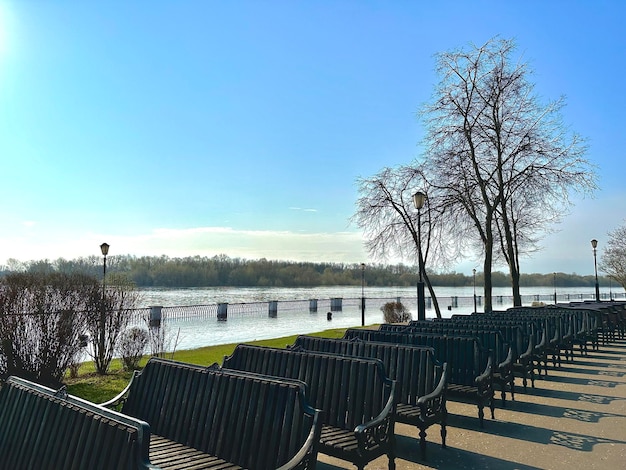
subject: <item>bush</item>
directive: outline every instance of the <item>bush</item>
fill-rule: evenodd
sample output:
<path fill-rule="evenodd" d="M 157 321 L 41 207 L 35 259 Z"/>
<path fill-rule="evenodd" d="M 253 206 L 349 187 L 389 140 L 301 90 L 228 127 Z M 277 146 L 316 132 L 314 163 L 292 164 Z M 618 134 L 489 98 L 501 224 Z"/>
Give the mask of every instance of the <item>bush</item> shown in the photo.
<path fill-rule="evenodd" d="M 387 302 L 381 309 L 384 315 L 385 323 L 395 323 L 406 322 L 411 320 L 411 315 L 409 310 L 400 302 Z"/>
<path fill-rule="evenodd" d="M 83 346 L 79 336 L 84 332 L 86 312 L 93 308 L 94 300 L 101 298 L 101 290 L 98 280 L 87 275 L 39 272 L 10 274 L 0 278 L 0 375 L 17 375 L 55 388 L 59 386 L 66 371 L 80 354 Z"/>
<path fill-rule="evenodd" d="M 124 368 L 129 371 L 137 369 L 139 363 L 143 356 L 149 337 L 148 332 L 142 328 L 136 327 L 132 327 L 123 332 L 120 338 L 118 347 Z"/>

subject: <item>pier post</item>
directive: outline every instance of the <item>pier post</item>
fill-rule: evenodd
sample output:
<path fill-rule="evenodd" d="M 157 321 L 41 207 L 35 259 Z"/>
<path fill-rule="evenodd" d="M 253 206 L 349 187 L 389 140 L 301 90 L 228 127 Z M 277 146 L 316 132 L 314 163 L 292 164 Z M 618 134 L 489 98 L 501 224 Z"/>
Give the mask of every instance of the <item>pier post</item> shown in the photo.
<path fill-rule="evenodd" d="M 278 301 L 274 300 L 273 301 L 269 301 L 269 308 L 268 313 L 270 318 L 275 318 L 277 317 L 278 307 Z"/>
<path fill-rule="evenodd" d="M 227 321 L 227 317 L 228 303 L 218 303 L 217 317 L 218 321 Z"/>
<path fill-rule="evenodd" d="M 162 306 L 150 306 L 149 325 L 151 327 L 157 327 L 157 328 L 161 326 L 162 314 Z"/>

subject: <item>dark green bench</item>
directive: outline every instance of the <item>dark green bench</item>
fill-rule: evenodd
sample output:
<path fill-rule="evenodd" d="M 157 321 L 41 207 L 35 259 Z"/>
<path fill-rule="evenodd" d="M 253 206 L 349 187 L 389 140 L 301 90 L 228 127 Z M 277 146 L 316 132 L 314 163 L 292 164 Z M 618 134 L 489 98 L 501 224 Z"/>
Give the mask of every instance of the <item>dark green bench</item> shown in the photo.
<path fill-rule="evenodd" d="M 484 424 L 484 406 L 489 405 L 492 419 L 495 419 L 492 355 L 482 347 L 476 338 L 465 336 L 450 336 L 431 334 L 424 334 L 405 332 L 391 332 L 367 329 L 347 329 L 343 339 L 357 338 L 367 341 L 375 341 L 433 347 L 436 358 L 441 362 L 447 362 L 448 368 L 447 399 L 458 399 L 475 403 L 478 409 L 479 424 L 482 428 Z"/>
<path fill-rule="evenodd" d="M 41 470 L 86 469 L 157 469 L 149 462 L 148 451 L 150 436 L 149 425 L 142 421 L 130 418 L 114 411 L 103 409 L 94 404 L 67 394 L 64 388 L 57 391 L 17 377 L 9 377 L 0 390 L 0 469 L 36 469 Z"/>
<path fill-rule="evenodd" d="M 526 391 L 526 378 L 530 376 L 533 388 L 535 376 L 547 375 L 548 365 L 549 340 L 548 333 L 544 321 L 527 315 L 509 314 L 508 311 L 495 311 L 487 314 L 470 315 L 482 320 L 493 321 L 505 321 L 521 327 L 527 340 L 528 349 L 525 355 L 526 359 L 523 363 L 517 362 L 514 366 L 514 371 L 524 378 L 524 387 Z"/>
<path fill-rule="evenodd" d="M 454 315 L 449 319 L 434 319 L 433 323 L 437 324 L 450 322 L 468 329 L 476 329 L 495 330 L 500 332 L 506 343 L 510 344 L 513 350 L 514 361 L 512 367 L 514 376 L 521 378 L 522 380 L 524 391 L 527 391 L 528 378 L 531 382 L 533 388 L 534 387 L 535 373 L 535 348 L 534 337 L 531 331 L 530 325 L 526 325 L 510 319 L 494 318 L 488 318 L 487 315 L 479 314 L 481 315 Z"/>
<path fill-rule="evenodd" d="M 151 358 L 143 370 L 136 374 L 131 382 L 121 394 L 103 405 L 114 406 L 121 404 L 121 412 L 148 422 L 154 434 L 150 444 L 150 458 L 152 463 L 164 469 L 208 468 L 223 469 L 314 469 L 317 457 L 317 444 L 321 427 L 319 412 L 310 407 L 306 399 L 305 385 L 301 382 L 282 380 L 272 377 L 234 374 L 221 370 L 218 366 L 204 367 L 156 358 Z"/>
<path fill-rule="evenodd" d="M 442 447 L 446 448 L 446 426 L 447 420 L 446 397 L 447 363 L 441 364 L 435 359 L 433 348 L 379 342 L 353 341 L 302 335 L 297 337 L 291 348 L 327 353 L 375 358 L 383 362 L 388 377 L 396 381 L 397 396 L 396 413 L 396 421 L 415 426 L 419 429 L 422 458 L 426 459 L 426 430 L 433 424 L 440 424 L 441 428 Z"/>
<path fill-rule="evenodd" d="M 310 399 L 314 407 L 324 411 L 324 421 L 321 434 L 319 452 L 352 462 L 361 470 L 371 461 L 386 453 L 389 460 L 389 469 L 395 469 L 395 382 L 386 377 L 382 362 L 376 359 L 315 353 L 307 351 L 298 351 L 239 344 L 231 355 L 225 358 L 223 364 L 224 368 L 278 376 L 301 380 L 307 384 Z"/>
<path fill-rule="evenodd" d="M 383 324 L 378 328 L 383 331 L 403 331 L 458 336 L 471 336 L 479 339 L 481 346 L 491 351 L 493 355 L 494 367 L 493 377 L 494 383 L 500 387 L 502 407 L 506 407 L 506 391 L 510 392 L 511 400 L 515 399 L 515 380 L 513 366 L 517 358 L 512 345 L 506 341 L 500 331 L 488 328 L 472 327 L 456 324 L 451 321 L 434 322 L 430 321 L 411 321 L 408 326 L 393 324 Z"/>

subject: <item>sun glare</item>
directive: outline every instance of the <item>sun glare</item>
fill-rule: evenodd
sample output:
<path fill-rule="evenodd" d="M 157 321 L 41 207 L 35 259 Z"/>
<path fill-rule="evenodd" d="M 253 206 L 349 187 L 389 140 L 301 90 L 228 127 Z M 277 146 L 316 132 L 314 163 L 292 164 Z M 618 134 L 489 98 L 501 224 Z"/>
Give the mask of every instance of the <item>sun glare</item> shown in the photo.
<path fill-rule="evenodd" d="M 9 35 L 10 13 L 8 4 L 4 1 L 0 0 L 0 58 L 8 54 L 9 50 Z"/>

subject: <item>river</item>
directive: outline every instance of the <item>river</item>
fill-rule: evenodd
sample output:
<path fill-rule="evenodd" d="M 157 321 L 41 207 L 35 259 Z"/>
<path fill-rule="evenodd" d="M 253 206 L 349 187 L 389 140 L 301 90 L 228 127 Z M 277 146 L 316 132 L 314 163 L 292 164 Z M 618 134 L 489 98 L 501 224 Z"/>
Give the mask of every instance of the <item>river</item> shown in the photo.
<path fill-rule="evenodd" d="M 158 288 L 142 288 L 139 306 L 144 307 L 159 305 L 165 307 L 212 305 L 220 303 L 241 304 L 278 301 L 278 315 L 272 319 L 266 312 L 255 315 L 245 315 L 229 314 L 227 321 L 218 321 L 214 318 L 207 318 L 164 321 L 162 331 L 166 335 L 167 350 L 191 349 L 204 346 L 242 342 L 316 332 L 331 328 L 345 328 L 361 325 L 361 313 L 358 302 L 350 302 L 346 299 L 360 299 L 362 291 L 360 286 L 334 286 L 307 288 L 230 288 L 226 287 L 174 289 Z M 364 287 L 363 294 L 366 299 L 365 324 L 380 323 L 384 321 L 380 307 L 387 301 L 399 299 L 411 310 L 415 319 L 416 301 L 416 287 Z M 456 288 L 442 287 L 435 288 L 443 317 L 449 317 L 453 314 L 468 314 L 474 311 L 473 286 Z M 344 298 L 344 309 L 332 313 L 332 320 L 327 320 L 326 309 L 311 313 L 308 308 L 296 311 L 281 312 L 281 301 L 287 301 Z M 522 288 L 524 306 L 536 300 L 552 304 L 554 297 L 554 287 Z M 594 298 L 594 288 L 557 288 L 558 302 Z M 493 288 L 494 309 L 502 310 L 512 306 L 509 288 Z M 610 294 L 622 301 L 625 297 L 624 289 L 601 288 L 601 295 L 608 300 Z M 434 317 L 435 313 L 427 293 L 426 318 Z M 482 311 L 482 292 L 477 285 L 477 310 Z"/>

